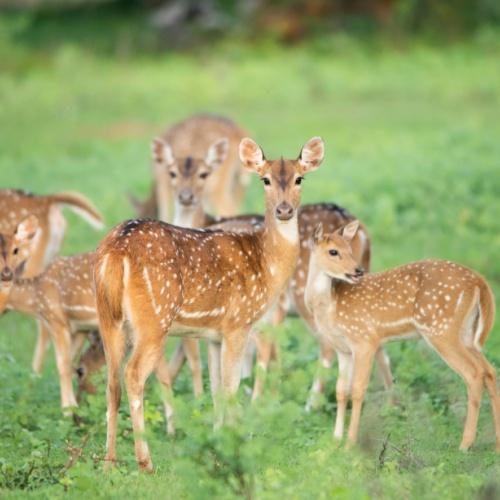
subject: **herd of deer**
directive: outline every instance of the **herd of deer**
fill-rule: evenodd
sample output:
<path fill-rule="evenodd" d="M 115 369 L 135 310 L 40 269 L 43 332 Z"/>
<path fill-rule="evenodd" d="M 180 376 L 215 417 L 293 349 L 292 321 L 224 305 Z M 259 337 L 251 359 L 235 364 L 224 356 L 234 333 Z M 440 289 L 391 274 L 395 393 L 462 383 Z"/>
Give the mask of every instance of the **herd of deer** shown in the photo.
<path fill-rule="evenodd" d="M 210 387 L 214 402 L 216 426 L 222 424 L 230 397 L 235 394 L 255 347 L 258 367 L 252 398 L 260 396 L 268 364 L 278 356 L 278 346 L 259 331 L 264 324 L 278 325 L 291 311 L 299 314 L 319 344 L 321 366 L 329 368 L 336 353 L 340 369 L 336 388 L 337 410 L 334 437 L 342 439 L 348 397 L 352 398 L 352 413 L 347 438 L 349 444 L 356 442 L 363 399 L 375 357 L 387 389 L 393 384 L 389 360 L 383 348 L 385 341 L 421 337 L 466 381 L 468 404 L 461 449 L 469 449 L 475 438 L 483 386 L 490 395 L 496 436 L 496 449 L 500 452 L 500 400 L 495 371 L 481 351 L 494 322 L 495 304 L 490 287 L 478 273 L 450 261 L 421 261 L 379 273 L 370 273 L 370 241 L 366 228 L 348 212 L 335 204 L 323 203 L 300 206 L 302 179 L 322 165 L 325 145 L 320 137 L 311 138 L 301 149 L 297 159 L 267 159 L 259 146 L 231 120 L 211 115 L 197 115 L 177 124 L 152 143 L 154 182 L 150 198 L 143 203 L 133 200 L 140 217 L 118 225 L 104 238 L 95 252 L 57 258 L 67 226 L 60 207 L 67 206 L 97 228 L 104 226 L 101 215 L 87 199 L 73 192 L 39 197 L 19 190 L 0 190 L 0 312 L 11 309 L 33 316 L 38 323 L 38 339 L 33 360 L 33 371 L 40 373 L 49 340 L 54 344 L 63 409 L 66 413 L 77 404 L 72 379 L 76 370 L 81 390 L 95 391 L 88 376 L 107 363 L 107 464 L 115 462 L 117 414 L 120 402 L 120 368 L 126 349 L 131 351 L 125 369 L 125 380 L 134 432 L 136 460 L 142 469 L 153 470 L 144 431 L 143 395 L 145 382 L 153 371 L 167 392 L 186 359 L 191 369 L 195 396 L 203 391 L 199 338 L 207 340 Z M 250 172 L 259 175 L 265 195 L 265 215 L 235 215 L 242 201 Z M 182 337 L 168 364 L 163 353 L 168 335 Z M 311 388 L 309 408 L 325 386 L 321 369 Z M 172 399 L 166 396 L 165 409 L 167 433 L 174 433 Z M 85 341 L 90 346 L 81 354 Z M 213 209 L 219 217 L 206 212 Z"/>

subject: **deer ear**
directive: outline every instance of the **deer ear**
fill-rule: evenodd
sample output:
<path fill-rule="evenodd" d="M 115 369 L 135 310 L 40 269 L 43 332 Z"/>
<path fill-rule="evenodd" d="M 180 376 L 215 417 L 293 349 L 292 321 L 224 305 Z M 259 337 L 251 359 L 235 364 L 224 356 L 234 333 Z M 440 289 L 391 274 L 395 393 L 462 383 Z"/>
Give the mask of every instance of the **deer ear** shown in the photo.
<path fill-rule="evenodd" d="M 323 237 L 323 227 L 322 223 L 319 223 L 316 227 L 313 234 L 312 240 L 316 245 Z"/>
<path fill-rule="evenodd" d="M 23 243 L 33 239 L 39 227 L 38 219 L 35 215 L 30 215 L 19 223 L 15 231 L 15 237 L 17 241 Z"/>
<path fill-rule="evenodd" d="M 248 169 L 252 171 L 257 173 L 258 175 L 262 175 L 266 164 L 266 160 L 263 152 L 259 145 L 250 138 L 245 138 L 240 142 L 239 149 L 239 153 L 240 159 L 243 165 Z"/>
<path fill-rule="evenodd" d="M 359 229 L 360 223 L 358 220 L 355 220 L 344 226 L 341 230 L 341 235 L 345 240 L 350 241 L 353 239 Z"/>
<path fill-rule="evenodd" d="M 227 157 L 229 146 L 229 142 L 227 138 L 222 138 L 211 145 L 208 150 L 205 158 L 205 162 L 207 166 L 213 170 L 215 170 L 223 164 Z"/>
<path fill-rule="evenodd" d="M 169 165 L 173 164 L 175 160 L 173 152 L 171 146 L 165 141 L 162 138 L 158 137 L 153 140 L 152 145 L 152 158 L 155 164 L 160 164 Z"/>
<path fill-rule="evenodd" d="M 320 165 L 323 160 L 324 156 L 324 144 L 323 140 L 319 137 L 312 137 L 303 147 L 298 158 L 300 166 L 302 167 L 302 174 L 310 172 L 317 169 Z"/>

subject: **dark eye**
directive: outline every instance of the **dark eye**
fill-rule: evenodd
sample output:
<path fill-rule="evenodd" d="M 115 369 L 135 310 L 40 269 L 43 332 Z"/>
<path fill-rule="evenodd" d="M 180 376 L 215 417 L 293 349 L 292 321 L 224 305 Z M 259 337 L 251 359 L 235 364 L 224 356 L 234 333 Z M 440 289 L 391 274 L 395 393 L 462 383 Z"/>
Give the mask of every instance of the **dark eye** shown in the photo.
<path fill-rule="evenodd" d="M 177 174 L 175 172 L 171 171 L 170 170 L 169 174 L 171 178 L 176 178 Z"/>
<path fill-rule="evenodd" d="M 297 177 L 295 181 L 295 183 L 296 185 L 300 185 L 302 183 L 303 177 Z"/>
<path fill-rule="evenodd" d="M 262 180 L 264 184 L 264 185 L 269 186 L 271 183 L 270 179 L 264 177 L 263 179 L 262 177 Z"/>
<path fill-rule="evenodd" d="M 338 255 L 338 251 L 335 249 L 331 249 L 330 248 L 329 253 L 332 256 L 336 256 Z"/>
<path fill-rule="evenodd" d="M 208 177 L 209 173 L 208 172 L 204 172 L 199 174 L 199 178 L 204 179 L 206 179 Z"/>
<path fill-rule="evenodd" d="M 16 255 L 17 255 L 19 250 L 20 249 L 16 248 L 13 250 L 13 254 Z"/>

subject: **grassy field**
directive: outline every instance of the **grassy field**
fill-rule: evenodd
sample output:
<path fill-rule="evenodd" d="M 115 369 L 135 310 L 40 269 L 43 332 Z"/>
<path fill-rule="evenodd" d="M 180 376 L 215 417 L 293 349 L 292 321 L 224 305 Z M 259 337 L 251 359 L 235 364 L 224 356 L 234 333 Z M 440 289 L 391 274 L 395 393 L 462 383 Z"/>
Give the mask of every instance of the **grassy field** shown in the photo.
<path fill-rule="evenodd" d="M 435 257 L 455 259 L 484 273 L 500 298 L 500 41 L 494 37 L 439 49 L 412 43 L 401 51 L 381 45 L 367 49 L 344 38 L 289 50 L 272 46 L 250 47 L 225 45 L 193 55 L 169 54 L 152 56 L 114 57 L 68 44 L 51 49 L 0 39 L 0 187 L 25 188 L 40 193 L 72 189 L 86 193 L 104 213 L 108 228 L 133 214 L 124 196 L 128 191 L 145 196 L 150 184 L 149 143 L 152 137 L 173 121 L 200 110 L 227 114 L 245 126 L 269 155 L 297 156 L 302 144 L 313 135 L 322 135 L 326 143 L 326 162 L 304 183 L 304 201 L 334 201 L 350 209 L 365 222 L 373 238 L 374 268 L 378 270 L 417 259 Z M 336 369 L 330 374 L 327 396 L 321 409 L 310 415 L 303 410 L 316 365 L 317 346 L 298 319 L 289 319 L 278 333 L 282 348 L 282 366 L 269 377 L 267 393 L 258 404 L 250 408 L 247 390 L 240 391 L 244 411 L 239 426 L 212 433 L 210 396 L 193 401 L 188 373 L 184 371 L 176 385 L 177 437 L 166 439 L 158 388 L 149 384 L 146 416 L 157 473 L 151 476 L 136 472 L 128 408 L 122 403 L 119 444 L 120 467 L 108 476 L 100 470 L 105 438 L 105 406 L 103 385 L 98 395 L 86 398 L 79 411 L 85 423 L 78 427 L 60 414 L 58 384 L 52 351 L 42 377 L 32 375 L 30 365 L 36 330 L 32 320 L 10 312 L 0 322 L 0 496 L 7 498 L 41 497 L 193 498 L 245 496 L 255 498 L 396 498 L 494 498 L 500 496 L 500 456 L 494 454 L 494 435 L 488 398 L 483 400 L 477 444 L 468 454 L 458 451 L 466 405 L 464 385 L 424 343 L 396 343 L 388 347 L 396 378 L 400 406 L 389 406 L 378 375 L 374 374 L 362 419 L 362 440 L 358 449 L 348 451 L 331 441 Z M 63 253 L 68 254 L 93 249 L 103 234 L 95 233 L 77 218 L 68 213 L 70 225 Z M 500 369 L 500 328 L 497 323 L 487 343 L 486 355 Z M 261 212 L 264 198 L 259 183 L 253 182 L 244 208 Z M 68 463 L 71 454 L 86 442 L 74 466 Z"/>

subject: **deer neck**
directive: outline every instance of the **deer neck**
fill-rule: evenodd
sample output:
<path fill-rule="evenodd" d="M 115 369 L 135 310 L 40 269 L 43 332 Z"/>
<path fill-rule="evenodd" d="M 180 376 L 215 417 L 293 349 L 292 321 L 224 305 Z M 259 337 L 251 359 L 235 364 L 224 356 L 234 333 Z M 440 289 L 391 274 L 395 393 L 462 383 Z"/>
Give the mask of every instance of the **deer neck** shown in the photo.
<path fill-rule="evenodd" d="M 29 278 L 27 279 L 22 279 L 15 282 L 11 290 L 6 304 L 6 308 L 25 314 L 32 315 L 36 314 L 37 310 L 37 278 Z"/>
<path fill-rule="evenodd" d="M 177 201 L 176 200 L 174 207 L 174 224 L 181 227 L 192 228 L 200 228 L 205 226 L 207 217 L 204 211 L 201 203 L 188 207 L 184 206 Z"/>
<path fill-rule="evenodd" d="M 313 253 L 311 253 L 306 286 L 304 292 L 304 300 L 307 308 L 312 312 L 314 316 L 322 316 L 335 304 L 334 297 L 332 294 L 332 279 L 325 272 L 321 270 Z"/>
<path fill-rule="evenodd" d="M 275 286 L 277 292 L 281 292 L 281 290 L 294 272 L 299 254 L 300 244 L 297 214 L 287 222 L 281 222 L 275 219 L 274 210 L 267 207 L 265 217 L 265 227 L 263 235 L 263 254 L 267 262 L 267 267 L 270 273 L 270 280 Z"/>

